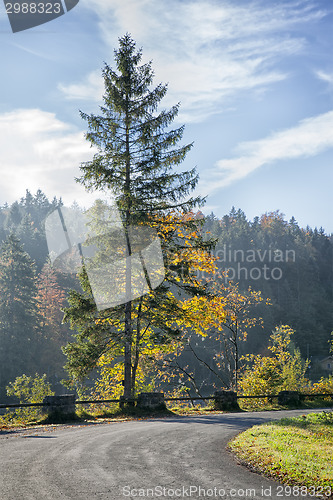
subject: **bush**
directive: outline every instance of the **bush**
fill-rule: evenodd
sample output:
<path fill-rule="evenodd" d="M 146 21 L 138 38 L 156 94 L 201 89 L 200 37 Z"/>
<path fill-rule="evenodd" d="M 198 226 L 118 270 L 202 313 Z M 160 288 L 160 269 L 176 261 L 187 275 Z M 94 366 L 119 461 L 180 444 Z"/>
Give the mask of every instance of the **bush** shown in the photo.
<path fill-rule="evenodd" d="M 308 388 L 309 382 L 305 377 L 305 373 L 309 362 L 302 360 L 299 349 L 292 349 L 291 335 L 295 332 L 289 326 L 281 326 L 274 331 L 270 337 L 270 342 L 268 349 L 272 352 L 272 356 L 252 355 L 246 356 L 242 359 L 246 361 L 245 368 L 241 374 L 239 381 L 239 385 L 242 395 L 252 396 L 269 394 L 276 395 L 283 390 L 303 392 Z M 266 405 L 270 401 L 267 398 L 259 400 L 252 400 L 248 405 L 259 408 Z"/>
<path fill-rule="evenodd" d="M 47 377 L 45 373 L 41 376 L 36 373 L 35 376 L 28 376 L 24 374 L 18 377 L 6 387 L 7 395 L 17 397 L 20 403 L 39 403 L 43 402 L 44 397 L 48 395 L 54 395 L 54 393 L 51 389 L 50 383 L 46 381 Z M 20 408 L 16 409 L 13 415 L 15 419 L 23 422 L 28 421 L 36 420 L 42 417 L 42 411 L 41 407 L 29 407 L 27 408 Z"/>
<path fill-rule="evenodd" d="M 333 376 L 329 375 L 327 378 L 323 377 L 316 383 L 314 383 L 310 391 L 310 393 L 319 394 L 333 394 Z M 333 402 L 333 397 L 329 396 L 330 397 L 324 398 L 325 401 L 329 400 L 328 401 L 332 400 Z"/>

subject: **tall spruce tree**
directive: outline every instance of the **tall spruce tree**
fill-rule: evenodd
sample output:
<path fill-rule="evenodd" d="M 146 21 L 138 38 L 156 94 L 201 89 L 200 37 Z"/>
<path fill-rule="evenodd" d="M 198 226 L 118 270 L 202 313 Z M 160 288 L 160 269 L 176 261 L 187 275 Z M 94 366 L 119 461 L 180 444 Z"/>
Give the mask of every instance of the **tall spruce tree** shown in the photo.
<path fill-rule="evenodd" d="M 190 193 L 196 186 L 198 179 L 195 169 L 177 172 L 173 168 L 179 166 L 193 145 L 180 145 L 185 126 L 169 130 L 169 126 L 177 116 L 179 103 L 168 110 L 157 110 L 167 91 L 167 85 L 160 84 L 152 89 L 153 73 L 151 63 L 141 64 L 142 54 L 129 34 L 119 39 L 120 47 L 115 52 L 116 71 L 106 64 L 103 71 L 105 90 L 100 115 L 80 113 L 82 117 L 88 124 L 87 140 L 98 149 L 92 160 L 81 165 L 82 176 L 79 180 L 88 190 L 109 190 L 121 215 L 127 242 L 127 256 L 133 254 L 129 235 L 131 226 L 136 225 L 153 227 L 163 234 L 162 240 L 166 270 L 166 279 L 162 285 L 145 296 L 109 310 L 97 312 L 93 302 L 90 288 L 85 271 L 80 274 L 84 295 L 74 291 L 69 296 L 70 307 L 65 311 L 65 320 L 79 331 L 76 342 L 68 345 L 64 350 L 68 358 L 67 368 L 73 377 L 85 374 L 94 367 L 100 356 L 107 351 L 114 340 L 124 344 L 124 398 L 133 397 L 140 339 L 144 337 L 142 331 L 151 331 L 151 339 L 155 342 L 166 341 L 166 335 L 177 334 L 177 328 L 171 324 L 181 313 L 174 300 L 168 293 L 171 285 L 183 286 L 186 293 L 204 293 L 197 281 L 190 278 L 189 265 L 183 266 L 180 258 L 169 266 L 167 256 L 174 252 L 180 253 L 184 244 L 179 227 L 195 231 L 192 248 L 206 250 L 211 246 L 210 242 L 204 242 L 198 231 L 198 221 L 184 215 L 205 202 L 199 197 L 191 197 Z M 187 279 L 179 279 L 181 269 L 187 275 Z"/>

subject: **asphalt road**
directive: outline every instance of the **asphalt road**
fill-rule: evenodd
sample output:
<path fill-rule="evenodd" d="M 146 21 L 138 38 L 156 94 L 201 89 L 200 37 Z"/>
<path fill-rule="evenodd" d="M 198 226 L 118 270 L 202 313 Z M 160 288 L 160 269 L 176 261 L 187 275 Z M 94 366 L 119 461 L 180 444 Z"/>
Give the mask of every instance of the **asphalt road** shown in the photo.
<path fill-rule="evenodd" d="M 314 497 L 290 495 L 278 484 L 250 471 L 237 463 L 232 454 L 226 451 L 227 442 L 239 432 L 253 425 L 288 415 L 292 416 L 307 413 L 303 410 L 292 411 L 227 414 L 159 419 L 151 420 L 38 428 L 10 433 L 0 433 L 0 500 L 97 500 L 147 498 L 161 498 L 230 499 L 234 498 L 271 499 L 298 498 L 309 499 Z"/>

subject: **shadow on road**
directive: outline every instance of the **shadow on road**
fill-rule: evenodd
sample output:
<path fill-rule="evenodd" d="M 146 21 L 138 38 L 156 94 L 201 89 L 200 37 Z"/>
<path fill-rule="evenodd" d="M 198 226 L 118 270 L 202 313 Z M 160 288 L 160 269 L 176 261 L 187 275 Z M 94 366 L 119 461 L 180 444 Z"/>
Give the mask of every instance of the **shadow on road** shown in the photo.
<path fill-rule="evenodd" d="M 224 414 L 205 415 L 195 416 L 189 416 L 169 417 L 161 419 L 155 418 L 152 420 L 156 422 L 175 423 L 182 423 L 187 424 L 191 423 L 200 424 L 206 424 L 221 425 L 233 428 L 234 427 L 242 427 L 246 428 L 274 420 L 278 420 L 287 417 L 291 417 L 309 413 L 320 412 L 324 409 L 315 409 L 307 410 L 302 409 L 298 410 L 287 410 L 277 411 L 238 413 L 239 412 Z"/>
<path fill-rule="evenodd" d="M 28 435 L 23 437 L 28 438 L 35 438 L 48 439 L 52 439 L 57 438 L 57 436 L 53 436 L 37 435 Z"/>

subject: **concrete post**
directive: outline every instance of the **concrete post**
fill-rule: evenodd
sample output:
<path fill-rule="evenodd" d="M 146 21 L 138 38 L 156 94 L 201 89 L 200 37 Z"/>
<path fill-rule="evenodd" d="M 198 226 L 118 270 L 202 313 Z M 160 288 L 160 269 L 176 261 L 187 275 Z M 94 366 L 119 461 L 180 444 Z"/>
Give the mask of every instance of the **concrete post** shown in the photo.
<path fill-rule="evenodd" d="M 215 391 L 214 394 L 215 399 L 214 400 L 214 409 L 218 410 L 227 411 L 240 411 L 240 408 L 237 401 L 237 393 L 233 391 L 223 390 L 219 391 Z"/>
<path fill-rule="evenodd" d="M 295 391 L 291 391 L 285 390 L 284 391 L 280 391 L 278 394 L 278 404 L 283 406 L 287 406 L 292 405 L 292 406 L 297 405 L 295 406 L 299 405 L 300 401 L 300 396 L 299 392 Z"/>
<path fill-rule="evenodd" d="M 47 415 L 49 419 L 53 419 L 60 420 L 76 416 L 75 415 L 75 404 L 76 398 L 75 394 L 65 394 L 67 395 L 51 396 L 46 396 L 43 401 L 45 406 L 43 408 Z"/>
<path fill-rule="evenodd" d="M 138 408 L 150 410 L 161 410 L 166 409 L 166 407 L 164 399 L 164 393 L 158 392 L 150 393 L 141 393 L 138 395 L 137 406 Z"/>

